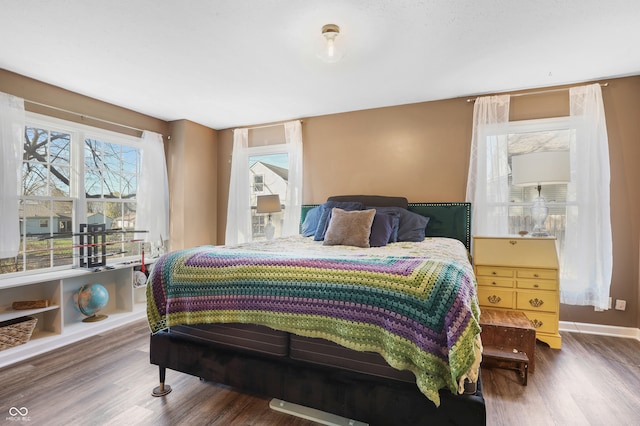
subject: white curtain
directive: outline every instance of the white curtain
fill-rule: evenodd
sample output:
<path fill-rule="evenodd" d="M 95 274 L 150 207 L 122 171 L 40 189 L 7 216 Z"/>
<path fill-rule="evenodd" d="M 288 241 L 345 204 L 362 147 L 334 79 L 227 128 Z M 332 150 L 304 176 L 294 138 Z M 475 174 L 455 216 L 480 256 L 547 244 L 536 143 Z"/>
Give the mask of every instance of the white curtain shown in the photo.
<path fill-rule="evenodd" d="M 613 263 L 610 212 L 610 169 L 607 134 L 605 116 L 600 84 L 570 88 L 570 114 L 575 123 L 575 130 L 570 144 L 571 168 L 571 180 L 567 189 L 567 219 L 564 252 L 561 265 L 561 302 L 566 304 L 581 305 L 591 305 L 607 310 Z"/>
<path fill-rule="evenodd" d="M 287 192 L 285 202 L 285 210 L 282 236 L 296 235 L 300 233 L 300 227 L 302 199 L 303 171 L 303 153 L 301 121 L 286 122 L 284 126 L 289 162 L 289 168 Z"/>
<path fill-rule="evenodd" d="M 141 138 L 141 168 L 137 191 L 137 204 L 136 229 L 149 231 L 141 235 L 147 242 L 151 243 L 152 254 L 157 254 L 164 246 L 165 241 L 169 239 L 169 190 L 166 163 L 162 135 L 148 131 L 144 131 Z"/>
<path fill-rule="evenodd" d="M 510 97 L 505 95 L 477 98 L 474 105 L 472 141 L 466 195 L 466 201 L 472 202 L 472 227 L 474 235 L 508 235 L 508 201 L 509 187 L 508 182 L 509 172 L 507 147 Z"/>
<path fill-rule="evenodd" d="M 24 99 L 0 92 L 0 162 L 1 166 L 0 173 L 0 258 L 14 257 L 18 255 L 20 242 L 19 215 L 20 175 L 22 161 L 23 143 L 25 122 Z"/>
<path fill-rule="evenodd" d="M 233 145 L 231 172 L 228 201 L 226 232 L 225 237 L 225 244 L 229 245 L 242 243 L 251 241 L 252 236 L 250 199 L 249 166 L 248 129 L 235 129 L 233 134 L 234 138 Z"/>

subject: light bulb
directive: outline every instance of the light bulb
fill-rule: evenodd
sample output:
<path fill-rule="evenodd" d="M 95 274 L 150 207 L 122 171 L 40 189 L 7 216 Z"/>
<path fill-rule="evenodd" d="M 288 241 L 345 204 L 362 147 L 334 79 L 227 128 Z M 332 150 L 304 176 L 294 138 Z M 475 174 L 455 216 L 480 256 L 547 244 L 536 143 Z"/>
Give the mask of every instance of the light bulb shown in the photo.
<path fill-rule="evenodd" d="M 343 54 L 340 47 L 340 43 L 336 40 L 341 31 L 338 26 L 334 24 L 327 24 L 322 27 L 323 44 L 316 55 L 324 61 L 330 63 L 337 62 L 342 58 Z"/>

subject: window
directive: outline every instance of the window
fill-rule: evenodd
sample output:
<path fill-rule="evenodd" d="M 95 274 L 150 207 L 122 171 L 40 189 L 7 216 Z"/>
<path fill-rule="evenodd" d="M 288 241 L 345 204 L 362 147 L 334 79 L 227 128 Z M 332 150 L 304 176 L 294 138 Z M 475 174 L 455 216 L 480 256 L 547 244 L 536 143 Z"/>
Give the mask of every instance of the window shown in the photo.
<path fill-rule="evenodd" d="M 570 162 L 570 182 L 565 186 L 547 187 L 544 194 L 552 203 L 547 224 L 559 240 L 561 303 L 580 305 L 591 305 L 607 310 L 612 271 L 613 257 L 610 212 L 610 176 L 607 129 L 600 85 L 594 84 L 569 89 L 570 117 L 509 123 L 509 94 L 478 98 L 474 106 L 473 132 L 466 199 L 473 203 L 473 230 L 478 235 L 507 235 L 527 225 L 525 205 L 531 194 L 510 185 L 510 158 L 519 149 L 559 150 L 568 147 Z"/>
<path fill-rule="evenodd" d="M 562 151 L 569 151 L 572 132 L 569 117 L 524 121 L 509 123 L 507 139 L 507 156 L 510 171 L 513 156 L 537 152 Z M 523 187 L 513 186 L 511 173 L 509 173 L 509 182 L 508 216 L 509 222 L 508 233 L 515 235 L 521 232 L 531 232 L 533 227 L 530 212 L 530 206 L 538 195 L 537 188 L 533 186 Z M 566 222 L 567 190 L 567 184 L 542 185 L 541 196 L 544 198 L 549 211 L 545 224 L 546 229 L 549 234 L 556 237 L 559 247 L 564 247 L 564 241 Z"/>
<path fill-rule="evenodd" d="M 283 206 L 282 219 L 277 221 L 276 226 L 281 225 L 281 232 L 275 236 L 290 236 L 298 233 L 301 214 L 302 192 L 302 134 L 300 121 L 291 121 L 282 125 L 268 126 L 252 129 L 235 129 L 231 169 L 225 238 L 225 244 L 237 244 L 253 240 L 252 218 L 255 214 L 255 194 L 252 175 L 263 175 L 263 195 L 278 194 Z M 270 174 L 281 175 L 286 174 L 286 188 L 282 190 L 271 186 L 269 179 Z M 287 162 L 277 163 L 262 160 L 266 158 L 275 158 L 279 155 Z M 265 171 L 258 171 L 258 167 L 265 167 Z M 249 170 L 252 165 L 254 170 Z"/>
<path fill-rule="evenodd" d="M 253 179 L 254 184 L 250 195 L 251 199 L 250 203 L 252 211 L 252 240 L 265 238 L 265 233 L 264 229 L 267 222 L 267 215 L 256 213 L 257 199 L 258 195 L 278 194 L 282 202 L 287 193 L 288 181 L 288 170 L 289 158 L 287 153 L 274 152 L 260 155 L 249 155 L 249 172 Z M 272 222 L 275 227 L 275 235 L 281 235 L 282 222 L 285 214 L 286 206 L 284 206 L 280 212 L 272 213 L 271 216 Z M 249 148 L 249 152 L 263 152 L 265 148 Z M 255 183 L 260 182 L 260 187 Z"/>
<path fill-rule="evenodd" d="M 136 191 L 140 170 L 140 152 L 137 138 L 33 114 L 27 114 L 27 123 L 24 134 L 24 149 L 21 181 L 20 214 L 21 237 L 19 254 L 16 258 L 0 259 L 0 274 L 77 265 L 78 251 L 74 246 L 73 232 L 78 232 L 80 223 L 104 223 L 108 229 L 134 230 L 136 206 Z M 137 255 L 139 251 L 139 245 L 132 241 L 133 234 L 114 234 L 108 236 L 108 251 L 113 256 Z"/>
<path fill-rule="evenodd" d="M 253 178 L 254 186 L 253 191 L 256 192 L 263 192 L 264 190 L 264 176 L 262 175 L 254 175 Z"/>

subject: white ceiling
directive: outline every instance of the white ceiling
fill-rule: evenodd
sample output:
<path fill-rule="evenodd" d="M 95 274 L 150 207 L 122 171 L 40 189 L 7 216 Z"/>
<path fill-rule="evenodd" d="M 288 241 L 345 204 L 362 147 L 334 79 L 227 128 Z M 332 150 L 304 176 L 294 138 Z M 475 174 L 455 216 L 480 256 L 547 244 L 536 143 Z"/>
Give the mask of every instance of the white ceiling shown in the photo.
<path fill-rule="evenodd" d="M 378 107 L 640 74 L 640 0 L 340 0 L 0 0 L 0 67 L 57 86 L 165 120 L 187 119 L 217 129 Z M 336 64 L 322 63 L 315 55 L 322 25 L 329 23 L 339 24 L 346 51 L 344 58 Z"/>

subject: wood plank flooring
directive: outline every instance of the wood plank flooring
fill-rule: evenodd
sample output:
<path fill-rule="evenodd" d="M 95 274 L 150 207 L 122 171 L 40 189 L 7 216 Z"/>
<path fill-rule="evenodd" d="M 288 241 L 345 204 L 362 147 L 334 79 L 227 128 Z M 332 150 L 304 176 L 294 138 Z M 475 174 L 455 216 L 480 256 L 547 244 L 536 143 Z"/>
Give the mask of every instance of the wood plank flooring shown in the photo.
<path fill-rule="evenodd" d="M 158 379 L 157 367 L 150 365 L 148 359 L 148 329 L 145 321 L 141 321 L 49 353 L 0 370 L 0 424 L 63 425 L 278 425 L 302 426 L 315 423 L 269 410 L 268 399 L 245 395 L 177 372 L 167 371 L 167 381 L 174 391 L 165 397 L 155 399 L 150 394 Z M 562 332 L 563 350 L 554 350 L 539 342 L 536 348 L 536 372 L 529 375 L 529 386 L 521 386 L 516 371 L 482 368 L 488 425 L 623 425 L 640 424 L 640 342 L 636 340 Z M 17 421 L 8 413 L 11 407 L 27 407 L 29 421 Z"/>

